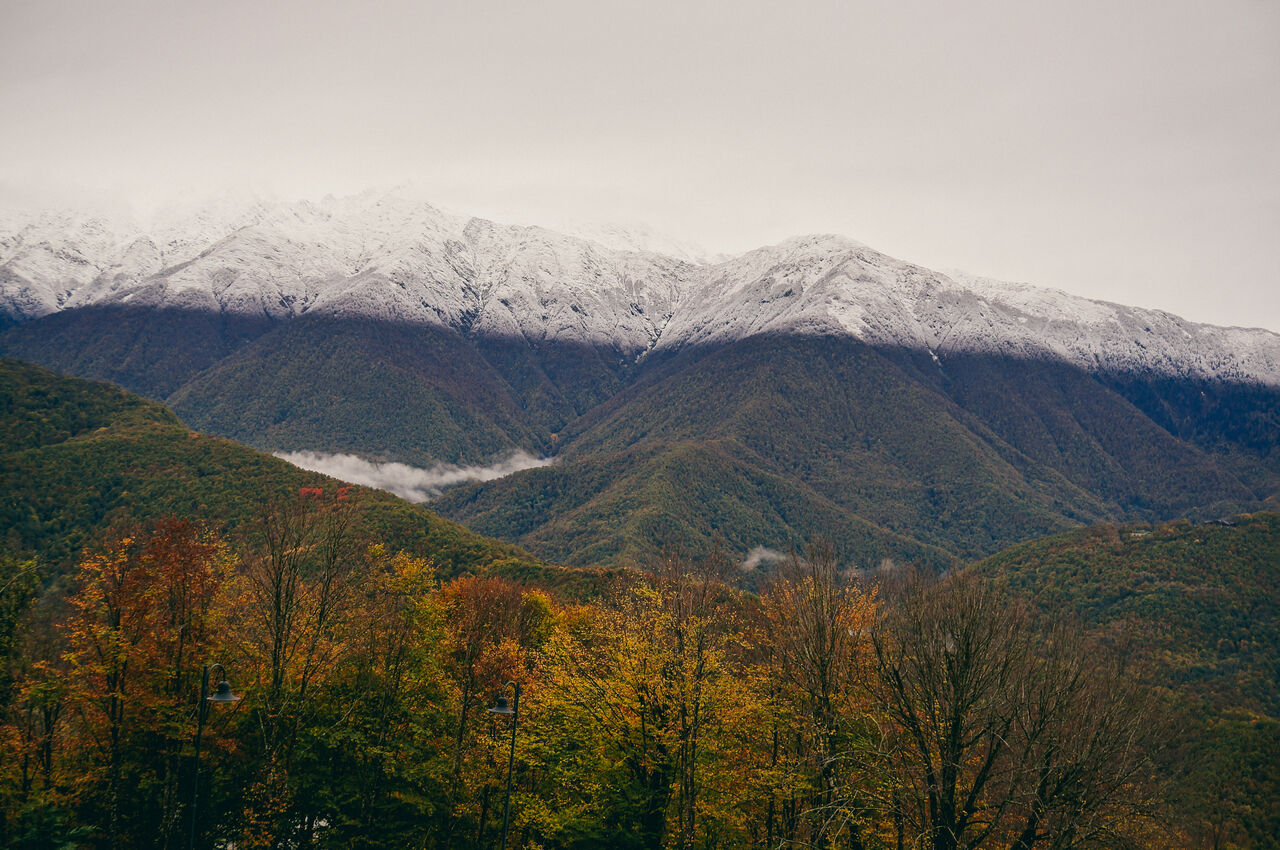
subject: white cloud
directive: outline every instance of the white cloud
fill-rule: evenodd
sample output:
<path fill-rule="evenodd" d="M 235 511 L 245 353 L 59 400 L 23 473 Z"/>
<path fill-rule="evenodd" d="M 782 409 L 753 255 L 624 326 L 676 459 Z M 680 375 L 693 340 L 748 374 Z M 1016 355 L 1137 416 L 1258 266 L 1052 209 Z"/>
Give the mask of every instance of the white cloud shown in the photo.
<path fill-rule="evenodd" d="M 329 454 L 309 451 L 277 452 L 276 456 L 301 468 L 321 473 L 354 484 L 385 490 L 412 502 L 423 502 L 439 495 L 447 487 L 471 481 L 490 481 L 522 470 L 546 466 L 555 462 L 555 458 L 538 458 L 526 452 L 517 450 L 503 460 L 487 466 L 461 466 L 439 462 L 427 470 L 395 462 L 376 463 L 351 454 Z"/>
<path fill-rule="evenodd" d="M 745 559 L 740 566 L 745 571 L 750 571 L 755 569 L 763 563 L 774 563 L 786 560 L 787 556 L 782 553 L 763 546 L 757 546 L 750 551 Z"/>

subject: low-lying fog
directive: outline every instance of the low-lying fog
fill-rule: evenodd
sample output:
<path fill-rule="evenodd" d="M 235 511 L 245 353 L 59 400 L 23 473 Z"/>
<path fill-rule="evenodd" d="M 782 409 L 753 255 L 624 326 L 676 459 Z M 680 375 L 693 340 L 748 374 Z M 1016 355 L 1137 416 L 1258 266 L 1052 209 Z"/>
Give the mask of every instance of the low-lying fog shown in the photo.
<path fill-rule="evenodd" d="M 289 452 L 275 452 L 276 456 L 301 468 L 321 473 L 353 484 L 385 490 L 412 502 L 423 502 L 440 495 L 445 488 L 472 481 L 488 481 L 527 469 L 551 465 L 555 458 L 538 458 L 526 452 L 517 450 L 504 459 L 486 466 L 462 466 L 445 463 L 438 463 L 426 469 L 395 462 L 372 462 L 351 454 L 329 454 L 309 451 Z"/>

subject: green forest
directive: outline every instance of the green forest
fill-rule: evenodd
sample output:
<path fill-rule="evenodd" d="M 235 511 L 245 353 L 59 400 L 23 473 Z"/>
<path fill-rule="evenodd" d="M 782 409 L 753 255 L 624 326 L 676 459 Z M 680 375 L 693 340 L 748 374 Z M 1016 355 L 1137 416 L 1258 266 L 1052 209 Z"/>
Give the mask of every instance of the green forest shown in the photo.
<path fill-rule="evenodd" d="M 17 848 L 256 847 L 1017 848 L 1278 846 L 1280 515 L 1259 513 L 1221 524 L 1094 526 L 1035 540 L 942 576 L 927 562 L 865 569 L 836 541 L 803 545 L 770 573 L 746 575 L 724 547 L 659 552 L 629 569 L 559 568 L 382 493 L 349 487 L 237 445 L 190 431 L 166 409 L 116 389 L 5 360 L 0 371 L 0 517 L 4 530 L 0 580 L 0 845 Z"/>
<path fill-rule="evenodd" d="M 515 543 L 542 560 L 582 567 L 641 567 L 671 545 L 702 552 L 718 539 L 735 552 L 763 545 L 782 550 L 827 537 L 863 566 L 888 558 L 941 570 L 993 555 L 1009 545 L 1091 523 L 1214 518 L 1280 506 L 1280 389 L 1252 382 L 1086 369 L 1047 359 L 918 350 L 823 336 L 769 335 L 636 357 L 610 347 L 497 336 L 429 325 L 315 315 L 279 322 L 174 309 L 142 310 L 118 305 L 76 308 L 0 330 L 0 352 L 85 378 L 105 379 L 170 407 L 188 427 L 267 451 L 341 453 L 428 468 L 437 463 L 488 465 L 519 449 L 556 463 L 451 489 L 432 502 L 432 510 L 482 534 Z"/>

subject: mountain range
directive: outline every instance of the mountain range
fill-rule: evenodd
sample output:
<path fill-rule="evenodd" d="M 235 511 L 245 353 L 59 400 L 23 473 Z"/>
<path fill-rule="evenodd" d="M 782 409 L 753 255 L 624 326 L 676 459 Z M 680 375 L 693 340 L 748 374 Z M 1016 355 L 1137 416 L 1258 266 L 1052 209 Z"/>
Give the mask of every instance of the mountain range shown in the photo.
<path fill-rule="evenodd" d="M 664 546 L 703 546 L 717 537 L 732 549 L 785 548 L 817 535 L 833 536 L 858 561 L 908 560 L 940 567 L 992 553 L 1012 542 L 1098 520 L 1201 518 L 1280 504 L 1280 336 L 1265 330 L 1210 327 L 1162 312 L 1093 301 L 1055 291 L 935 271 L 888 257 L 844 236 L 807 236 L 724 259 L 650 251 L 635 233 L 606 232 L 593 239 L 449 214 L 395 190 L 300 203 L 215 204 L 139 220 L 76 211 L 8 212 L 0 220 L 0 352 L 81 376 L 105 379 L 167 403 L 191 426 L 269 450 L 356 454 L 377 462 L 482 464 L 521 450 L 556 463 L 448 491 L 432 507 L 487 534 L 519 543 L 541 557 L 574 564 L 630 562 Z"/>

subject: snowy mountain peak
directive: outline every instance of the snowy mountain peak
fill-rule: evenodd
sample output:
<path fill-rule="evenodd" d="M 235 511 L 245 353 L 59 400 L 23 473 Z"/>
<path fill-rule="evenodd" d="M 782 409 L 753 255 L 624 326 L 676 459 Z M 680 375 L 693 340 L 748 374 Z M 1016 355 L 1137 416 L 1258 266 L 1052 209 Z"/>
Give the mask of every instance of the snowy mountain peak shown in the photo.
<path fill-rule="evenodd" d="M 1210 327 L 1157 311 L 1093 301 L 1053 290 L 931 270 L 892 258 L 844 236 L 804 235 L 728 258 L 715 258 L 647 229 L 609 226 L 569 233 L 454 215 L 400 188 L 288 204 L 231 196 L 205 204 L 183 202 L 140 220 L 136 217 L 65 211 L 0 212 L 0 313 L 17 322 L 92 304 L 208 310 L 286 320 L 306 314 L 353 316 L 450 327 L 464 333 L 585 344 L 637 358 L 649 352 L 728 342 L 758 334 L 848 335 L 869 343 L 927 350 L 943 360 L 949 353 L 982 352 L 1060 360 L 1096 370 L 1137 370 L 1280 383 L 1280 336 L 1264 330 Z"/>

